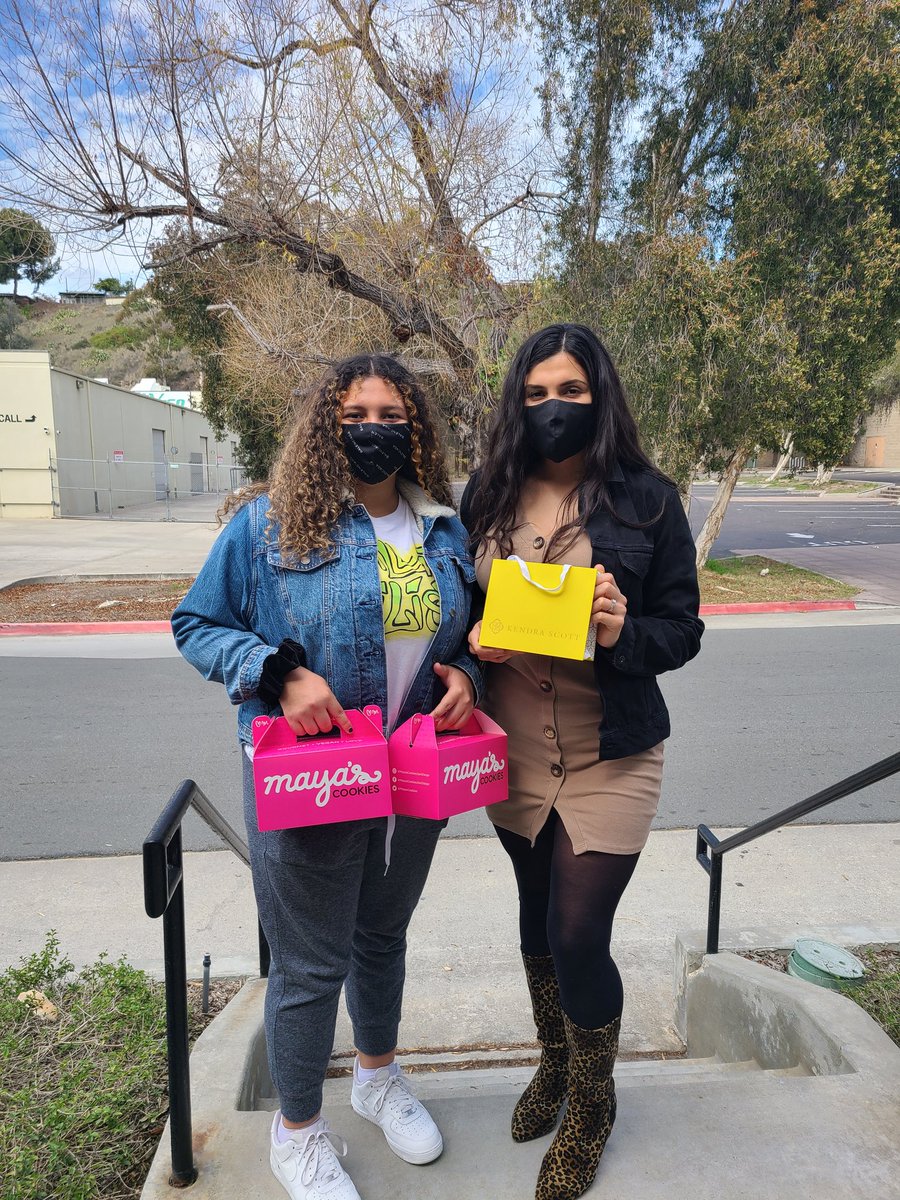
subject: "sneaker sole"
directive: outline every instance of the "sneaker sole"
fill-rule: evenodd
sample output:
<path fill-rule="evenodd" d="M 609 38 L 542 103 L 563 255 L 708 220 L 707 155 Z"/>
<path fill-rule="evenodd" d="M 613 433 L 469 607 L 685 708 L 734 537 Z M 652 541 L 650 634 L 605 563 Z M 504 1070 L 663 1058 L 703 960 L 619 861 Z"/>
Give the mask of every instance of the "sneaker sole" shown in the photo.
<path fill-rule="evenodd" d="M 359 1107 L 351 1095 L 351 1106 L 358 1115 L 382 1130 L 387 1144 L 394 1154 L 411 1165 L 425 1165 L 434 1161 L 443 1153 L 443 1140 L 439 1132 L 437 1143 L 433 1143 L 430 1147 L 417 1151 L 411 1151 L 403 1148 L 393 1141 L 379 1121 L 367 1113 L 363 1108 Z"/>

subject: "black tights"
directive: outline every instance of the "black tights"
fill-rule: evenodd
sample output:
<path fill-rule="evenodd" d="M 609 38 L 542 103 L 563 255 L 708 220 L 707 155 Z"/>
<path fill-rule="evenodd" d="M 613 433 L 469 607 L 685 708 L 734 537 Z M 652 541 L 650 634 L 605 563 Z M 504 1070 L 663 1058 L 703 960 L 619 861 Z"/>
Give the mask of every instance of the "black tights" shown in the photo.
<path fill-rule="evenodd" d="M 623 992 L 621 977 L 610 952 L 612 925 L 617 905 L 637 865 L 639 854 L 622 855 L 591 851 L 576 855 L 562 821 L 554 808 L 532 847 L 528 839 L 496 826 L 496 831 L 513 864 L 519 890 L 521 947 L 526 955 L 540 956 L 552 954 L 557 973 L 563 1010 L 576 1025 L 589 1030 L 604 1026 L 622 1014 Z"/>

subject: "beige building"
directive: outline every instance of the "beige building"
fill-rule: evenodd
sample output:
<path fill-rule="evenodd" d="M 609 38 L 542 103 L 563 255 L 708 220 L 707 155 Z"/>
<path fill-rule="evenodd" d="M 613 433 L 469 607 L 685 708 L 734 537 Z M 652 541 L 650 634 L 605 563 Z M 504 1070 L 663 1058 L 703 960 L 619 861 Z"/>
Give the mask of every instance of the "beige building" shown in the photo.
<path fill-rule="evenodd" d="M 0 518 L 48 518 L 56 516 L 124 515 L 128 509 L 165 509 L 203 493 L 226 493 L 240 481 L 241 471 L 235 460 L 236 442 L 232 439 L 218 440 L 202 413 L 51 367 L 47 352 L 0 351 Z"/>
<path fill-rule="evenodd" d="M 860 434 L 847 460 L 848 465 L 860 467 L 869 467 L 900 468 L 900 400 L 896 400 L 891 406 L 882 408 L 868 415 L 864 428 Z"/>

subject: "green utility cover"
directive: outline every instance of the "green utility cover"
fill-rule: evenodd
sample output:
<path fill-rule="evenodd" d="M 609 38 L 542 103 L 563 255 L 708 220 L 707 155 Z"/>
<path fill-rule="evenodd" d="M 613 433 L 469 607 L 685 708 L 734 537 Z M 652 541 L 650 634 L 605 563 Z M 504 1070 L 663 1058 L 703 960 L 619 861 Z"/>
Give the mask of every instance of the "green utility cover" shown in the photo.
<path fill-rule="evenodd" d="M 788 974 L 829 990 L 840 990 L 842 983 L 835 978 L 806 965 L 802 959 L 797 960 L 792 952 L 788 959 L 787 966 Z"/>
<path fill-rule="evenodd" d="M 844 948 L 814 938 L 799 938 L 796 942 L 792 957 L 799 968 L 842 982 L 857 982 L 865 976 L 865 965 L 855 956 Z"/>

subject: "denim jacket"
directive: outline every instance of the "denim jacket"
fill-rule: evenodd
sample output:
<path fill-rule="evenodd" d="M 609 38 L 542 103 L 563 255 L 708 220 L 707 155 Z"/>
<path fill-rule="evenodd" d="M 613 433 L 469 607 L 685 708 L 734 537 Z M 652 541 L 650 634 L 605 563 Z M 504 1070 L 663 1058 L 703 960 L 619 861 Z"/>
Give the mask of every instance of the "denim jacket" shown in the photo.
<path fill-rule="evenodd" d="M 250 743 L 253 718 L 274 713 L 257 694 L 265 660 L 288 638 L 303 645 L 308 669 L 324 677 L 344 708 L 360 709 L 374 702 L 387 715 L 387 680 L 381 593 L 374 528 L 365 507 L 357 504 L 344 510 L 335 529 L 333 547 L 297 557 L 284 556 L 279 548 L 277 522 L 266 536 L 268 497 L 261 496 L 237 511 L 217 539 L 198 577 L 171 617 L 177 648 L 207 679 L 224 683 L 232 703 L 240 705 L 237 725 L 241 742 Z M 430 712 L 445 692 L 432 667 L 436 662 L 461 668 L 472 679 L 477 696 L 481 689 L 481 671 L 466 649 L 471 597 L 475 575 L 464 529 L 453 510 L 433 502 L 414 484 L 398 479 L 399 490 L 412 509 L 422 534 L 424 555 L 440 593 L 441 622 L 418 673 L 403 702 L 397 724 L 418 712 Z"/>

